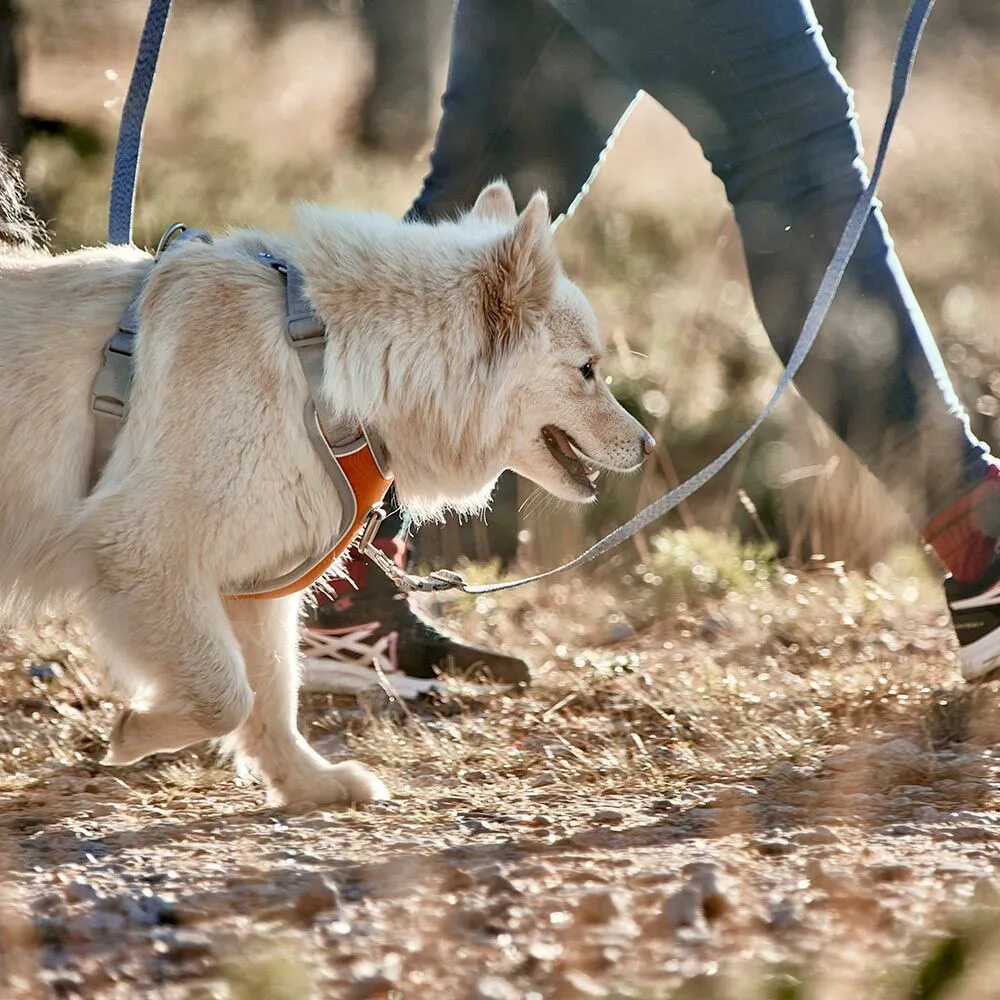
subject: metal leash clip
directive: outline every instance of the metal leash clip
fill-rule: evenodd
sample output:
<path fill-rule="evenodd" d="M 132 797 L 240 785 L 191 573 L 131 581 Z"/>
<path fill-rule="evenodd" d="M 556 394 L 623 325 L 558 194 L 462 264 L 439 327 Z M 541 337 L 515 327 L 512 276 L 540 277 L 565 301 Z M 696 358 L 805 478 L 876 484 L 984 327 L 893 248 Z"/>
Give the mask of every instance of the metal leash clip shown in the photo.
<path fill-rule="evenodd" d="M 357 550 L 363 554 L 369 549 L 379 528 L 386 517 L 386 512 L 379 503 L 368 511 L 362 523 L 361 533 L 357 543 Z"/>
<path fill-rule="evenodd" d="M 422 592 L 433 593 L 456 589 L 465 590 L 468 585 L 460 574 L 447 570 L 438 570 L 425 577 L 408 574 L 398 566 L 382 551 L 371 543 L 378 525 L 386 515 L 377 507 L 369 514 L 369 518 L 378 510 L 372 524 L 366 523 L 357 550 L 366 556 L 402 591 L 406 593 Z"/>

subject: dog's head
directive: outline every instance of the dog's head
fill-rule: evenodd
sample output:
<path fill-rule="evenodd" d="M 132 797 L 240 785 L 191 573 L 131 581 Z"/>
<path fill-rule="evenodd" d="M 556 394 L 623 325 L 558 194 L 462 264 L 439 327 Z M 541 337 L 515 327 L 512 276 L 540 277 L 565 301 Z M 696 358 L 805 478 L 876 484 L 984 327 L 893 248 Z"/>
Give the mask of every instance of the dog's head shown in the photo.
<path fill-rule="evenodd" d="M 485 188 L 470 211 L 454 221 L 406 225 L 384 216 L 325 211 L 308 206 L 299 212 L 303 239 L 296 256 L 307 280 L 310 299 L 331 332 L 326 346 L 324 383 L 327 406 L 374 429 L 387 444 L 401 501 L 418 517 L 433 517 L 447 507 L 468 511 L 484 507 L 498 474 L 509 467 L 563 499 L 584 502 L 594 499 L 597 470 L 629 471 L 638 467 L 653 446 L 651 436 L 615 400 L 600 372 L 601 345 L 594 314 L 582 293 L 564 274 L 554 245 L 547 198 L 537 193 L 519 216 L 508 186 L 499 182 Z"/>
<path fill-rule="evenodd" d="M 596 497 L 595 482 L 600 469 L 629 473 L 639 467 L 654 445 L 651 435 L 616 400 L 600 370 L 602 347 L 595 316 L 584 294 L 564 275 L 554 244 L 546 195 L 537 192 L 519 216 L 508 186 L 498 181 L 484 189 L 469 215 L 471 219 L 492 220 L 508 225 L 509 231 L 486 249 L 476 270 L 486 352 L 499 373 L 508 379 L 508 467 L 563 499 L 587 503 Z"/>

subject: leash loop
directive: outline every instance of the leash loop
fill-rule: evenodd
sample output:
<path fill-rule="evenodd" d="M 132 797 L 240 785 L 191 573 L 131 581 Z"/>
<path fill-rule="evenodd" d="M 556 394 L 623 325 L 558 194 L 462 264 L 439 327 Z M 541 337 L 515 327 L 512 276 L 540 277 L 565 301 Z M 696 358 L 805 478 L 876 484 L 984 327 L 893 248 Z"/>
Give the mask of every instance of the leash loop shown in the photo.
<path fill-rule="evenodd" d="M 362 530 L 357 543 L 359 549 L 363 551 L 373 542 L 378 529 L 384 520 L 386 515 L 380 503 L 370 509 L 365 516 L 362 526 Z"/>

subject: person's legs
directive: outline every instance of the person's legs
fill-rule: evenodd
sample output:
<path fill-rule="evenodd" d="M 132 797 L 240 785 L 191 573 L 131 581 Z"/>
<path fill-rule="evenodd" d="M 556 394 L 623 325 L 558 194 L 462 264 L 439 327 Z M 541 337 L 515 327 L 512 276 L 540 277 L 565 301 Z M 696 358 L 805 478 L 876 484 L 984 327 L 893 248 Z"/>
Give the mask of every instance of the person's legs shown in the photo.
<path fill-rule="evenodd" d="M 547 190 L 554 215 L 563 213 L 586 182 L 633 94 L 544 0 L 461 0 L 456 8 L 450 69 L 443 101 L 444 112 L 424 187 L 407 217 L 429 221 L 448 217 L 472 205 L 482 186 L 503 175 L 522 205 L 538 187 Z M 481 667 L 501 680 L 528 680 L 527 667 L 521 660 L 461 643 L 440 633 L 415 614 L 410 604 L 363 558 L 355 558 L 347 568 L 358 589 L 336 583 L 334 602 L 320 594 L 310 621 L 312 657 L 325 648 L 334 656 L 339 644 L 344 645 L 344 658 L 353 660 L 357 637 L 364 632 L 367 641 L 380 644 L 388 631 L 394 639 L 387 647 L 399 669 L 414 677 L 429 677 L 439 668 L 464 672 Z M 517 549 L 516 478 L 510 473 L 503 475 L 493 496 L 494 508 L 502 508 L 503 526 L 492 533 L 491 543 L 509 552 Z M 394 513 L 379 530 L 378 544 L 400 562 L 404 557 L 400 518 Z M 391 512 L 397 507 L 391 492 L 385 504 Z"/>
<path fill-rule="evenodd" d="M 810 7 L 802 0 L 677 0 L 655 5 L 637 0 L 605 4 L 573 0 L 555 0 L 555 4 L 611 63 L 680 119 L 699 142 L 725 187 L 739 225 L 756 305 L 773 344 L 783 360 L 789 355 L 825 267 L 866 179 L 850 95 L 820 36 Z M 920 526 L 980 480 L 988 467 L 987 448 L 972 437 L 967 419 L 948 378 L 936 344 L 894 253 L 880 210 L 870 220 L 814 352 L 797 381 L 803 395 L 895 495 Z"/>
<path fill-rule="evenodd" d="M 605 140 L 634 89 L 643 88 L 671 110 L 697 138 L 726 189 L 742 234 L 755 301 L 777 352 L 787 358 L 818 282 L 865 179 L 850 96 L 817 32 L 811 9 L 800 0 L 672 0 L 658 5 L 644 0 L 550 0 L 567 21 L 562 26 L 540 0 L 501 4 L 493 0 L 463 0 L 457 10 L 451 72 L 430 173 L 411 214 L 417 218 L 437 217 L 471 201 L 482 182 L 507 172 L 520 198 L 537 184 L 551 188 L 556 212 L 563 212 L 590 173 Z M 936 346 L 894 253 L 880 213 L 874 212 L 820 340 L 796 383 L 806 397 L 904 505 L 956 578 L 976 591 L 958 596 L 974 605 L 991 590 L 993 568 L 1000 582 L 1000 560 L 992 557 L 998 495 L 997 467 L 985 446 L 973 438 Z M 994 658 L 1000 660 L 1000 624 L 976 610 L 969 635 L 996 631 Z M 967 677 L 986 672 L 968 658 Z M 952 601 L 961 638 L 964 625 Z"/>
<path fill-rule="evenodd" d="M 406 0 L 405 6 L 398 0 L 363 0 L 358 10 L 372 48 L 373 76 L 361 110 L 360 141 L 372 150 L 402 156 L 413 156 L 428 138 L 432 77 L 430 34 L 432 15 L 430 0 Z"/>
<path fill-rule="evenodd" d="M 544 0 L 460 0 L 455 11 L 450 68 L 442 102 L 443 113 L 431 155 L 431 169 L 408 217 L 426 220 L 441 219 L 471 205 L 483 186 L 499 176 L 507 181 L 518 203 L 523 205 L 538 188 L 546 190 L 554 218 L 564 213 L 587 182 L 635 92 Z"/>
<path fill-rule="evenodd" d="M 786 360 L 849 213 L 866 181 L 851 97 L 824 44 L 807 0 L 674 0 L 661 4 L 624 0 L 608 5 L 585 0 L 552 0 L 572 25 L 625 77 L 644 89 L 677 116 L 699 142 L 725 187 L 739 225 L 756 305 L 777 353 Z M 938 348 L 896 256 L 880 208 L 872 214 L 819 340 L 796 382 L 805 397 L 897 498 L 949 569 L 948 597 L 962 646 L 965 673 L 971 680 L 995 671 L 1000 663 L 1000 614 L 990 609 L 1000 596 L 1000 469 L 984 444 L 976 440 L 947 375 Z"/>

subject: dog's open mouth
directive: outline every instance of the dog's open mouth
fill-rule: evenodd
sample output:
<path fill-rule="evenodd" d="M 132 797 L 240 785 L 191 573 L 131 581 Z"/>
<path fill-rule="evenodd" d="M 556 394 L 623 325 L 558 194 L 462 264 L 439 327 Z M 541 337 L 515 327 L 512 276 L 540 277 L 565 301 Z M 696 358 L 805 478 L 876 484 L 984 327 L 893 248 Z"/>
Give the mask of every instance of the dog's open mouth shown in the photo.
<path fill-rule="evenodd" d="M 577 485 L 592 495 L 596 494 L 595 485 L 599 472 L 571 437 L 555 425 L 547 425 L 542 428 L 541 436 L 549 451 L 573 481 Z"/>

